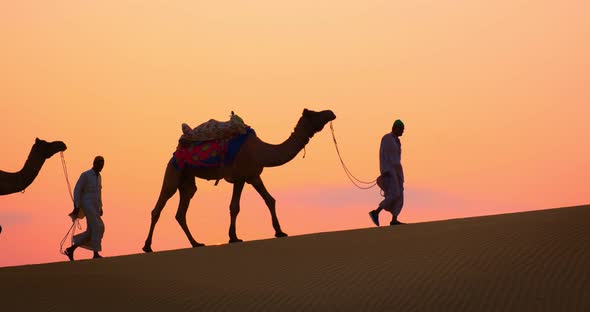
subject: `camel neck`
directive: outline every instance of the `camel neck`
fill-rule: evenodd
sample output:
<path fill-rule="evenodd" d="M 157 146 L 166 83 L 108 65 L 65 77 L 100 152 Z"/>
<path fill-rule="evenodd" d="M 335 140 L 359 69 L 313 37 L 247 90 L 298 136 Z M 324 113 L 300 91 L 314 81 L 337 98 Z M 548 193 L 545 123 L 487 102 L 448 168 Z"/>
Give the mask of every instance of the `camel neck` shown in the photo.
<path fill-rule="evenodd" d="M 35 151 L 33 147 L 22 169 L 17 172 L 8 172 L 0 171 L 0 195 L 3 195 L 15 193 L 25 190 L 34 180 L 38 174 L 46 159 L 37 151 Z"/>
<path fill-rule="evenodd" d="M 30 185 L 34 180 L 39 173 L 46 159 L 40 155 L 32 148 L 26 161 L 22 169 L 16 173 L 20 175 L 21 186 L 20 184 L 19 187 L 23 188 L 18 191 L 20 191 L 24 189 Z"/>
<path fill-rule="evenodd" d="M 289 137 L 282 143 L 276 145 L 265 143 L 261 141 L 263 145 L 261 149 L 263 151 L 254 157 L 259 158 L 260 164 L 265 167 L 273 167 L 282 165 L 293 159 L 305 146 L 313 135 L 314 134 L 306 120 L 301 118 L 298 122 L 294 130 Z"/>

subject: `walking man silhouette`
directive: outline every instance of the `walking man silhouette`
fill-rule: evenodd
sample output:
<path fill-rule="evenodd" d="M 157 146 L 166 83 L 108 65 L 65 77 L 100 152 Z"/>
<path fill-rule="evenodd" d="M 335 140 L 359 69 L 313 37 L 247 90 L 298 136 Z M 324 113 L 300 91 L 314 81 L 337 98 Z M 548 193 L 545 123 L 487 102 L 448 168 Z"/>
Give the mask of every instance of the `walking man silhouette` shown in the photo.
<path fill-rule="evenodd" d="M 73 238 L 73 245 L 65 250 L 65 253 L 71 261 L 74 261 L 74 251 L 79 247 L 91 250 L 94 252 L 93 258 L 103 258 L 99 253 L 101 250 L 101 243 L 105 229 L 104 224 L 101 218 L 103 214 L 101 193 L 102 185 L 102 181 L 100 173 L 104 166 L 104 158 L 101 156 L 96 156 L 93 162 L 93 168 L 82 173 L 76 184 L 74 191 L 74 212 L 69 215 L 73 218 L 81 217 L 81 214 L 85 215 L 87 222 L 87 227 L 86 231 L 76 235 Z"/>
<path fill-rule="evenodd" d="M 397 119 L 393 124 L 391 132 L 384 135 L 381 140 L 379 156 L 380 164 L 380 182 L 380 186 L 384 193 L 384 198 L 380 203 L 377 209 L 369 212 L 369 216 L 375 225 L 379 227 L 379 214 L 382 210 L 386 210 L 392 214 L 392 220 L 389 225 L 395 225 L 404 224 L 397 219 L 403 207 L 404 199 L 404 174 L 401 162 L 401 142 L 399 138 L 404 134 L 405 126 L 401 120 Z"/>

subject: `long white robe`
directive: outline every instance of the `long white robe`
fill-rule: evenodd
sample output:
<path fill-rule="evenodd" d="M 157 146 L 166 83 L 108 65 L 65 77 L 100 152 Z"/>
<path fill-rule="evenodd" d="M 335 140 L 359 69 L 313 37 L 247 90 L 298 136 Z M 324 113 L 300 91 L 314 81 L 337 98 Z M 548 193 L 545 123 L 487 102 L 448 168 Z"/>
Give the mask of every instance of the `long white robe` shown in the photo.
<path fill-rule="evenodd" d="M 86 231 L 74 236 L 73 240 L 75 245 L 97 252 L 102 250 L 101 243 L 105 229 L 104 223 L 101 218 L 102 207 L 101 188 L 102 190 L 101 176 L 91 169 L 82 173 L 76 184 L 74 191 L 74 201 L 75 207 L 79 207 L 82 212 L 86 215 L 87 225 Z"/>
<path fill-rule="evenodd" d="M 381 174 L 386 176 L 385 179 L 386 188 L 384 191 L 384 199 L 378 206 L 392 213 L 396 219 L 398 215 L 399 215 L 403 206 L 404 200 L 403 191 L 404 193 L 404 176 L 403 169 L 401 165 L 401 143 L 399 143 L 399 139 L 390 133 L 384 135 L 381 141 L 379 157 L 380 163 L 380 170 Z"/>

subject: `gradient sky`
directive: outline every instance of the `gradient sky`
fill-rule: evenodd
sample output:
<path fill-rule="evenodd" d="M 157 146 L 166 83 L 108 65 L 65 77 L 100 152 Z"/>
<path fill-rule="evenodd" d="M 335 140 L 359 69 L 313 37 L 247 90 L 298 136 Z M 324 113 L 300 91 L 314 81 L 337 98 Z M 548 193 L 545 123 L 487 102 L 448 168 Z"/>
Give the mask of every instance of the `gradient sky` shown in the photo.
<path fill-rule="evenodd" d="M 107 256 L 139 253 L 149 227 L 150 214 L 158 195 L 165 166 L 175 148 L 184 121 L 193 127 L 209 119 L 227 120 L 232 109 L 268 143 L 281 143 L 292 131 L 303 109 L 332 109 L 338 117 L 333 123 L 344 160 L 355 176 L 366 181 L 377 177 L 379 141 L 398 117 L 406 122 L 402 159 L 406 173 L 406 204 L 400 220 L 415 222 L 588 204 L 587 182 L 590 178 L 590 88 L 590 35 L 589 2 L 580 0 L 416 1 L 206 1 L 19 1 L 0 1 L 0 92 L 2 153 L 0 170 L 20 171 L 36 136 L 47 141 L 62 140 L 69 146 L 64 154 L 72 184 L 81 172 L 90 168 L 94 155 L 104 155 L 103 192 L 106 229 L 102 253 Z M 303 153 L 284 166 L 264 170 L 263 179 L 277 201 L 277 211 L 284 231 L 291 235 L 371 227 L 367 212 L 381 201 L 377 189 L 359 190 L 349 182 L 339 163 L 328 126 L 311 140 Z M 72 207 L 58 154 L 48 160 L 36 180 L 25 192 L 0 197 L 0 266 L 64 261 L 58 245 L 71 224 L 67 216 Z M 188 224 L 197 240 L 210 245 L 227 242 L 231 184 L 200 180 L 188 213 Z M 245 187 L 237 228 L 240 238 L 250 240 L 274 237 L 268 210 L 252 187 Z M 178 199 L 177 194 L 166 205 L 154 234 L 154 251 L 190 247 L 174 217 Z M 92 254 L 81 250 L 76 257 L 87 258 Z M 382 223 L 390 219 L 383 213 Z"/>

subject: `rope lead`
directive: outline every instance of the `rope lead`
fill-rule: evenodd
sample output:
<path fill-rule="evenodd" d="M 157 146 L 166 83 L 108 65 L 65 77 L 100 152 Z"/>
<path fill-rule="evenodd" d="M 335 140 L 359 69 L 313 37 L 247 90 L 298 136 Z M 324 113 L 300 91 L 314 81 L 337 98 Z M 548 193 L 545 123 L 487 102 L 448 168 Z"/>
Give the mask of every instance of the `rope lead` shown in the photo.
<path fill-rule="evenodd" d="M 77 218 L 74 218 L 71 226 L 66 233 L 64 237 L 60 242 L 60 253 L 65 255 L 64 249 L 63 247 L 69 236 L 70 242 L 72 244 L 75 233 L 76 228 L 81 229 L 80 225 Z M 67 166 L 63 152 L 60 152 L 62 166 L 68 189 L 69 196 L 74 204 L 74 198 L 72 192 L 71 185 L 68 177 Z"/>
<path fill-rule="evenodd" d="M 349 180 L 357 187 L 361 189 L 369 189 L 377 185 L 376 180 L 376 179 L 370 182 L 368 182 L 360 180 L 353 175 L 352 174 L 345 164 L 342 158 L 340 153 L 335 135 L 335 132 L 333 126 L 333 124 L 330 120 L 330 127 L 335 147 L 342 166 Z"/>

